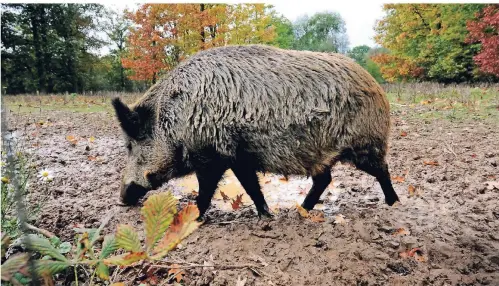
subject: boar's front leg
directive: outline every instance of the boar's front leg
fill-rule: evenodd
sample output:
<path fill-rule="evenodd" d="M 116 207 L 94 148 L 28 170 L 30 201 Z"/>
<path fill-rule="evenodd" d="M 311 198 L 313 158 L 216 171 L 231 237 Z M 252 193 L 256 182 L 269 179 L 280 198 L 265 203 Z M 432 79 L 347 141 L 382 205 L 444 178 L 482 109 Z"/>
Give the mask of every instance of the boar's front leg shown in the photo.
<path fill-rule="evenodd" d="M 253 201 L 257 209 L 259 217 L 272 217 L 272 215 L 269 211 L 269 209 L 261 189 L 256 171 L 252 168 L 245 162 L 241 163 L 239 162 L 232 166 L 231 168 L 239 181 L 247 193 Z"/>
<path fill-rule="evenodd" d="M 226 168 L 216 164 L 209 165 L 195 171 L 197 178 L 199 186 L 199 191 L 198 195 L 196 199 L 199 212 L 198 222 L 204 220 L 204 216 L 211 203 L 212 198 L 217 188 L 219 182 L 223 175 L 226 170 Z"/>

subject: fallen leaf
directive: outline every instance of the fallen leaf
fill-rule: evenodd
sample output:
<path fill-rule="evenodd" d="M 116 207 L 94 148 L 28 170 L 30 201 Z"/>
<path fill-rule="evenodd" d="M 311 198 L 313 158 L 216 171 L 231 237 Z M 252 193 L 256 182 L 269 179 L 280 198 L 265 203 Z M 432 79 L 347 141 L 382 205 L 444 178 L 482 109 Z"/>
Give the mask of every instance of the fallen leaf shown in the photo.
<path fill-rule="evenodd" d="M 414 185 L 409 185 L 408 188 L 408 192 L 410 197 L 414 196 L 416 193 L 416 187 L 412 186 Z"/>
<path fill-rule="evenodd" d="M 95 156 L 89 156 L 87 157 L 89 161 L 94 161 L 98 158 Z"/>
<path fill-rule="evenodd" d="M 325 222 L 324 214 L 323 212 L 320 212 L 316 213 L 311 213 L 309 217 L 309 219 L 313 222 L 319 223 L 320 222 Z"/>
<path fill-rule="evenodd" d="M 87 140 L 91 143 L 93 143 L 95 141 L 95 137 L 93 136 L 92 136 Z"/>
<path fill-rule="evenodd" d="M 230 200 L 230 198 L 222 191 L 220 191 L 220 193 L 222 197 L 224 202 L 229 202 Z"/>
<path fill-rule="evenodd" d="M 236 283 L 236 286 L 245 286 L 247 278 L 246 280 L 246 278 L 242 279 L 241 280 L 240 276 L 238 276 L 238 279 Z"/>
<path fill-rule="evenodd" d="M 403 131 L 401 131 L 400 136 L 402 137 L 406 137 L 407 136 L 407 132 Z"/>
<path fill-rule="evenodd" d="M 424 165 L 426 165 L 439 166 L 439 163 L 437 161 L 433 160 L 434 161 L 423 161 Z"/>
<path fill-rule="evenodd" d="M 419 103 L 422 105 L 426 105 L 432 102 L 431 100 L 424 100 Z"/>
<path fill-rule="evenodd" d="M 340 214 L 338 215 L 336 215 L 335 218 L 334 223 L 336 224 L 340 224 L 345 225 L 347 223 L 345 219 L 344 215 Z"/>
<path fill-rule="evenodd" d="M 419 248 L 414 248 L 410 250 L 409 250 L 399 253 L 399 255 L 400 257 L 405 259 L 409 257 L 414 257 L 415 260 L 419 262 L 425 262 L 428 260 L 426 256 L 424 255 L 422 250 Z"/>
<path fill-rule="evenodd" d="M 233 210 L 235 210 L 239 209 L 242 205 L 242 200 L 243 194 L 238 194 L 240 195 L 237 195 L 235 200 L 233 200 L 231 205 Z"/>
<path fill-rule="evenodd" d="M 287 176 L 283 176 L 279 178 L 279 181 L 284 182 L 288 182 L 288 177 Z"/>
<path fill-rule="evenodd" d="M 74 146 L 76 145 L 78 141 L 75 137 L 76 136 L 71 135 L 67 135 L 69 136 L 66 136 L 66 139 Z"/>
<path fill-rule="evenodd" d="M 309 215 L 309 214 L 307 210 L 303 208 L 300 204 L 296 203 L 296 207 L 300 216 L 305 218 L 310 216 Z"/>
<path fill-rule="evenodd" d="M 399 228 L 395 230 L 392 234 L 393 236 L 402 235 L 410 235 L 410 232 L 404 228 Z"/>
<path fill-rule="evenodd" d="M 393 181 L 401 183 L 405 181 L 405 178 L 402 176 L 392 176 L 392 179 Z"/>
<path fill-rule="evenodd" d="M 168 271 L 168 275 L 173 275 L 174 279 L 179 283 L 183 278 L 184 274 L 185 276 L 185 272 L 183 269 L 179 269 L 180 265 L 176 264 L 171 265 L 172 268 Z"/>
<path fill-rule="evenodd" d="M 267 184 L 271 182 L 271 179 L 270 178 L 266 178 L 264 181 L 264 184 Z"/>

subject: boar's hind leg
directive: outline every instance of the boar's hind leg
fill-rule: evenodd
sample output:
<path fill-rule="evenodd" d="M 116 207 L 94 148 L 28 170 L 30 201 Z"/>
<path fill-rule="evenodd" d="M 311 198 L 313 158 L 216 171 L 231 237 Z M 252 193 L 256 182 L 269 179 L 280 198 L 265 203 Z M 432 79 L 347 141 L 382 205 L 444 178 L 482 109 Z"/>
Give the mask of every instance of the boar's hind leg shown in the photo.
<path fill-rule="evenodd" d="M 198 195 L 196 199 L 200 215 L 199 216 L 198 221 L 204 220 L 204 215 L 211 203 L 212 198 L 217 188 L 218 184 L 224 173 L 226 169 L 219 166 L 211 166 L 211 168 L 205 168 L 196 170 L 196 174 L 199 185 L 199 191 Z"/>
<path fill-rule="evenodd" d="M 378 181 L 383 191 L 385 197 L 385 201 L 390 207 L 397 201 L 399 201 L 399 198 L 394 190 L 391 182 L 390 175 L 388 170 L 388 166 L 385 160 L 385 155 L 375 152 L 376 148 L 371 148 L 373 149 L 368 149 L 363 152 L 354 152 L 354 156 L 351 158 L 356 167 L 361 170 L 375 177 Z"/>
<path fill-rule="evenodd" d="M 331 167 L 327 167 L 320 173 L 312 176 L 313 184 L 304 201 L 302 204 L 302 207 L 308 210 L 312 210 L 319 200 L 321 196 L 325 190 L 332 180 L 331 175 Z"/>
<path fill-rule="evenodd" d="M 261 189 L 256 171 L 244 164 L 237 164 L 231 168 L 239 181 L 244 188 L 247 193 L 253 201 L 257 209 L 259 216 L 272 217 L 272 215 L 269 211 L 269 209 Z"/>

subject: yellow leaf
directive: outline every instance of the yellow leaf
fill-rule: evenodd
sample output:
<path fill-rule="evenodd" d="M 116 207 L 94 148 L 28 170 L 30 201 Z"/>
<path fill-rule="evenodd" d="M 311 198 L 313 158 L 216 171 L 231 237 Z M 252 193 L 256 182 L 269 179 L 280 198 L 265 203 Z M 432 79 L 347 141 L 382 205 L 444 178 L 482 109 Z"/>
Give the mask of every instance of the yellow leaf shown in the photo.
<path fill-rule="evenodd" d="M 324 213 L 320 212 L 316 213 L 311 213 L 309 217 L 309 219 L 313 222 L 317 222 L 317 223 L 321 222 L 325 222 Z"/>
<path fill-rule="evenodd" d="M 410 195 L 411 197 L 415 195 L 416 193 L 416 187 L 412 186 L 414 185 L 409 185 L 408 188 L 409 197 Z"/>
<path fill-rule="evenodd" d="M 128 266 L 134 263 L 142 260 L 147 258 L 147 256 L 145 252 L 137 252 L 133 253 L 126 253 L 121 255 L 110 257 L 106 259 L 103 260 L 104 264 L 109 265 Z"/>
<path fill-rule="evenodd" d="M 116 242 L 119 247 L 132 252 L 139 252 L 142 250 L 140 242 L 138 235 L 135 230 L 131 226 L 127 225 L 119 225 L 115 236 Z"/>
<path fill-rule="evenodd" d="M 409 231 L 404 228 L 399 228 L 395 230 L 392 235 L 394 236 L 401 235 L 409 235 L 410 233 Z"/>
<path fill-rule="evenodd" d="M 309 215 L 309 214 L 307 210 L 303 208 L 300 204 L 296 203 L 296 207 L 300 216 L 305 218 L 310 216 Z"/>
<path fill-rule="evenodd" d="M 160 259 L 165 256 L 168 252 L 177 246 L 183 239 L 189 235 L 198 228 L 202 224 L 196 220 L 199 216 L 199 211 L 196 205 L 189 204 L 183 209 L 179 212 L 175 218 L 173 223 L 171 224 L 163 238 L 158 242 L 156 246 L 152 251 L 154 256 L 151 258 L 154 260 Z"/>
<path fill-rule="evenodd" d="M 149 253 L 156 243 L 163 235 L 172 222 L 177 211 L 177 199 L 169 191 L 152 195 L 145 201 L 144 205 L 141 209 L 141 213 L 144 219 L 144 225 L 146 237 L 145 241 L 147 249 Z"/>
<path fill-rule="evenodd" d="M 95 137 L 93 136 L 92 136 L 87 140 L 91 143 L 93 143 L 95 141 Z"/>

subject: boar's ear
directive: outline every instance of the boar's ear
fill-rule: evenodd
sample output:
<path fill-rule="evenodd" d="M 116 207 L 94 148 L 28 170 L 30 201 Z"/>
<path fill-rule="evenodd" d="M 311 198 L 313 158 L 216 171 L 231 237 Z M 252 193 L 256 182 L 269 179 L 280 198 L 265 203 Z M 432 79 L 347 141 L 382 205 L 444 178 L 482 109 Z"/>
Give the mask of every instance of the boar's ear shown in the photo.
<path fill-rule="evenodd" d="M 139 118 L 139 114 L 129 109 L 129 107 L 124 104 L 119 98 L 114 98 L 112 101 L 115 111 L 122 128 L 126 134 L 132 138 L 137 138 L 139 134 L 140 126 Z"/>

